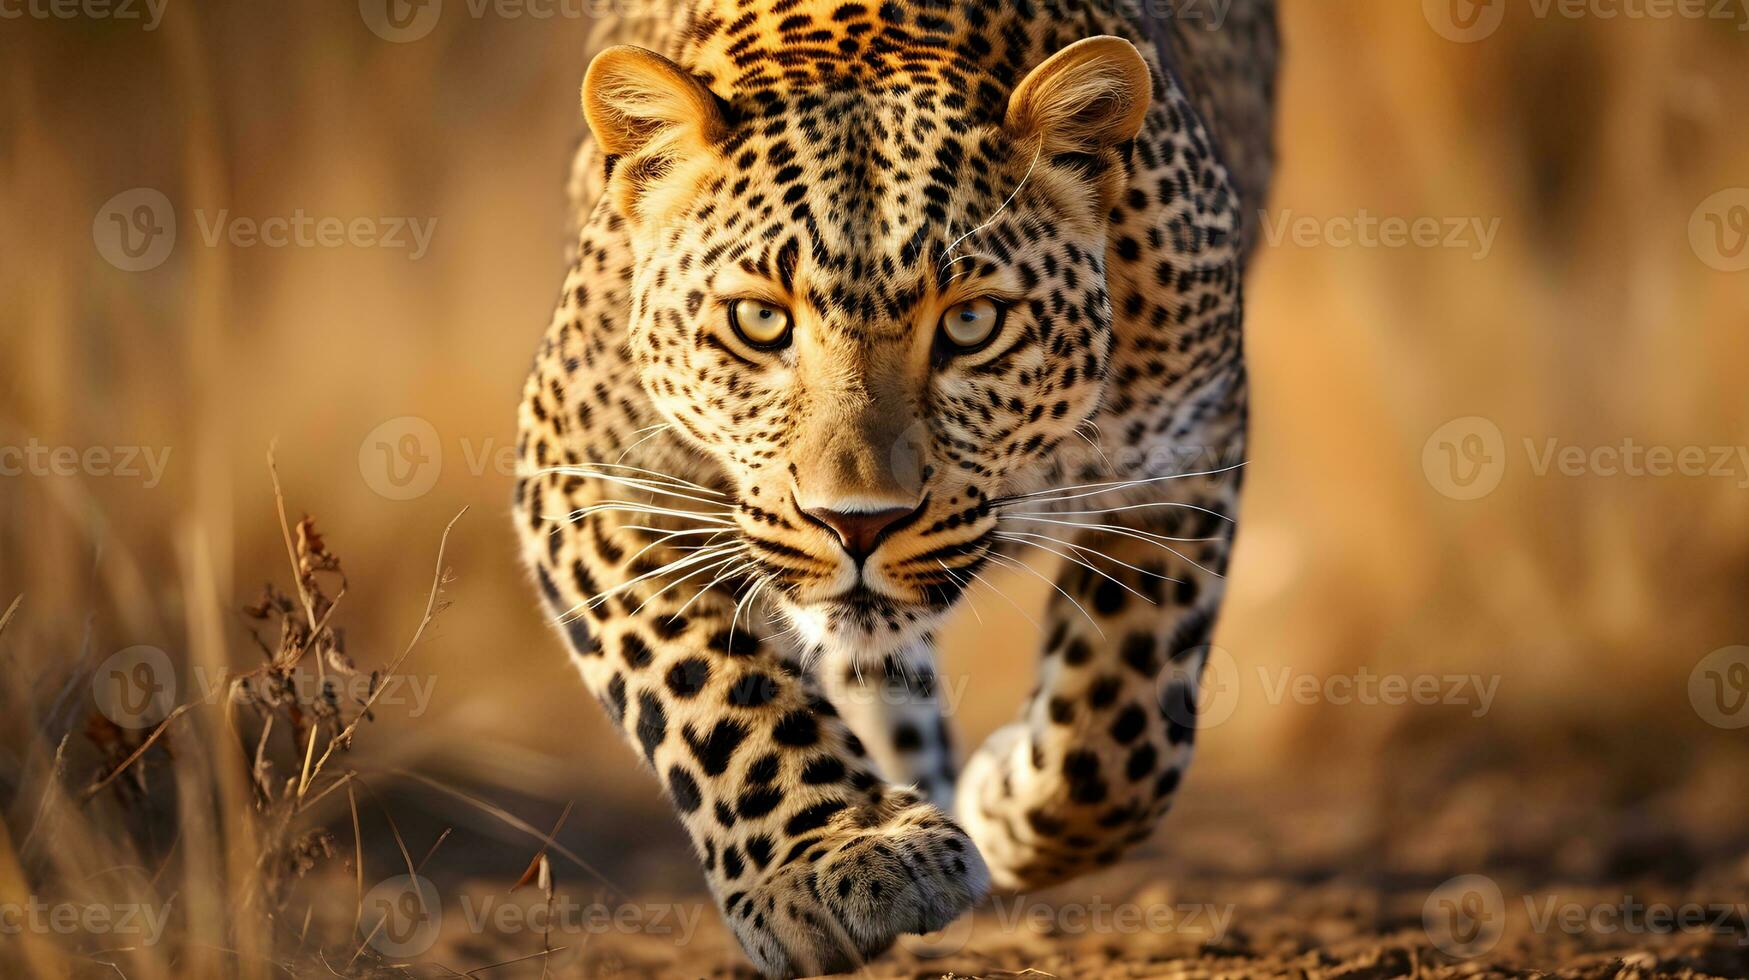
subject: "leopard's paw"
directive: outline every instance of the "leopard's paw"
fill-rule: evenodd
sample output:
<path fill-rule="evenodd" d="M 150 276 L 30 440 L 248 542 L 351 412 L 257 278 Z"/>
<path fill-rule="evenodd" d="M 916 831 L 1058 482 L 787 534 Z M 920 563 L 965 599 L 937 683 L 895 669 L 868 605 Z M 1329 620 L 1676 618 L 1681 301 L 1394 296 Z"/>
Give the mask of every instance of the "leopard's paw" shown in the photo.
<path fill-rule="evenodd" d="M 965 832 L 933 806 L 917 806 L 902 817 L 873 827 L 842 826 L 753 888 L 725 896 L 723 913 L 755 965 L 769 977 L 792 977 L 847 972 L 887 950 L 901 935 L 929 933 L 945 927 L 983 898 L 991 882 L 984 861 Z"/>

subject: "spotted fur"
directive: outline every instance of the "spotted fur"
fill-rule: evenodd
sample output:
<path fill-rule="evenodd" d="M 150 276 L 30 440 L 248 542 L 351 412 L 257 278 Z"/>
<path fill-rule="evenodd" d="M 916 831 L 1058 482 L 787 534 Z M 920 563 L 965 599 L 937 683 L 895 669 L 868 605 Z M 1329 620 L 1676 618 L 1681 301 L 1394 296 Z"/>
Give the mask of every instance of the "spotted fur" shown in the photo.
<path fill-rule="evenodd" d="M 1246 420 L 1240 297 L 1254 210 L 1268 186 L 1276 40 L 1272 0 L 1235 0 L 1218 30 L 1153 3 L 985 0 L 690 0 L 669 19 L 637 24 L 664 53 L 615 46 L 592 63 L 583 97 L 592 132 L 574 172 L 581 233 L 559 305 L 522 401 L 517 518 L 531 570 L 588 686 L 666 788 L 726 919 L 762 972 L 785 977 L 851 968 L 906 934 L 944 927 L 990 888 L 1045 885 L 1115 860 L 1156 826 L 1182 780 L 1194 741 L 1197 686 L 1229 551 Z M 1028 556 L 1062 560 L 1040 623 L 1046 637 L 1037 693 L 956 772 L 932 647 L 941 621 L 992 567 L 1021 567 Z M 976 350 L 945 342 L 940 322 L 954 305 L 987 298 L 1003 305 L 1001 327 Z M 731 328 L 730 306 L 747 298 L 787 310 L 793 324 L 782 349 L 762 349 Z M 839 522 L 880 512 L 887 525 L 856 555 Z"/>

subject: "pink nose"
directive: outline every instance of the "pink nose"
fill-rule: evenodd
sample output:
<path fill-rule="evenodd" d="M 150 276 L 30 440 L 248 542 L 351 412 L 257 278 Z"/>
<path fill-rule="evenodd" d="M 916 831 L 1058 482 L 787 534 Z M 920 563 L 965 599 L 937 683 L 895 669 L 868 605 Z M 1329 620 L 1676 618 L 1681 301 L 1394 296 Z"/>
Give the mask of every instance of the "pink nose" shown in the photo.
<path fill-rule="evenodd" d="M 816 508 L 803 511 L 806 516 L 832 530 L 852 559 L 860 563 L 868 557 L 897 523 L 917 513 L 917 508 L 896 508 L 864 512 L 837 511 L 823 508 Z"/>

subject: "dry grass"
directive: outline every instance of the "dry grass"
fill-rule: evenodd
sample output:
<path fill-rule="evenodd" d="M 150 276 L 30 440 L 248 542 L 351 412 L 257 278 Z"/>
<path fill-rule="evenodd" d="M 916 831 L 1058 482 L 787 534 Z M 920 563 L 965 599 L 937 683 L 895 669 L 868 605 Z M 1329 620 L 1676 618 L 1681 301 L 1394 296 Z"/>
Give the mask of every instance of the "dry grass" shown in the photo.
<path fill-rule="evenodd" d="M 0 949 L 0 962 L 40 977 L 109 973 L 137 977 L 312 975 L 354 933 L 366 911 L 357 788 L 370 785 L 348 761 L 355 736 L 446 605 L 445 547 L 460 513 L 443 530 L 425 611 L 404 650 L 383 668 L 361 672 L 348 654 L 337 613 L 347 592 L 347 576 L 308 515 L 289 526 L 272 457 L 268 463 L 295 590 L 288 594 L 271 583 L 242 612 L 259 653 L 255 667 L 236 668 L 220 647 L 205 648 L 202 695 L 164 710 L 80 706 L 107 678 L 84 657 L 67 670 L 57 708 L 41 716 L 28 696 L 7 708 L 17 730 L 8 741 L 28 750 L 14 799 L 38 802 L 20 842 L 0 838 L 0 902 L 25 913 L 18 946 Z M 335 901 L 330 876 L 303 888 L 310 874 L 336 861 L 338 844 L 323 804 L 343 797 L 351 816 L 352 929 L 338 936 L 309 933 L 315 905 Z M 191 631 L 217 641 L 225 633 L 209 583 L 196 563 L 185 583 L 190 602 Z M 361 961 L 373 973 L 381 962 L 365 930 L 342 962 L 350 975 Z M 409 876 L 419 873 L 390 815 L 386 815 Z M 21 595 L 0 620 L 0 637 L 24 603 Z M 81 785 L 73 774 L 80 762 L 93 762 L 94 774 Z M 174 685 L 174 678 L 151 675 L 143 686 Z M 58 913 L 79 928 L 56 926 Z"/>

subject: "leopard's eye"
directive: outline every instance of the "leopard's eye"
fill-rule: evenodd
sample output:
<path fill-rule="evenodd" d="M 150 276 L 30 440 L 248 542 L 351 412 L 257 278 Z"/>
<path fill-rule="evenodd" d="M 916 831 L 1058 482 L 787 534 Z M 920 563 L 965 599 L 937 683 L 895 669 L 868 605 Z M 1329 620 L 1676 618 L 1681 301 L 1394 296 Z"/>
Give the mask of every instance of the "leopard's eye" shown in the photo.
<path fill-rule="evenodd" d="M 996 332 L 1002 322 L 1006 307 L 990 299 L 980 299 L 956 305 L 949 309 L 941 322 L 940 331 L 951 344 L 962 351 L 975 349 L 987 343 Z"/>
<path fill-rule="evenodd" d="M 752 346 L 764 349 L 772 349 L 783 346 L 790 336 L 791 318 L 789 312 L 782 307 L 754 299 L 741 299 L 733 302 L 729 308 L 729 316 L 732 327 L 743 340 Z"/>

